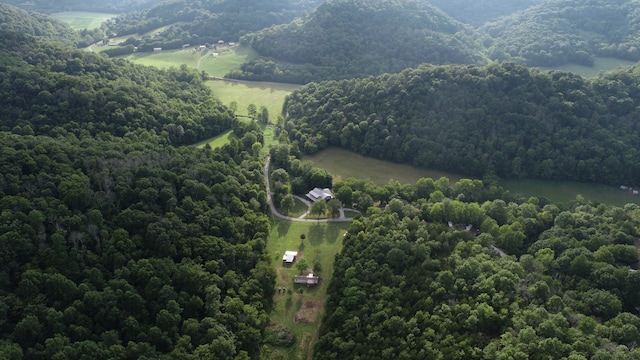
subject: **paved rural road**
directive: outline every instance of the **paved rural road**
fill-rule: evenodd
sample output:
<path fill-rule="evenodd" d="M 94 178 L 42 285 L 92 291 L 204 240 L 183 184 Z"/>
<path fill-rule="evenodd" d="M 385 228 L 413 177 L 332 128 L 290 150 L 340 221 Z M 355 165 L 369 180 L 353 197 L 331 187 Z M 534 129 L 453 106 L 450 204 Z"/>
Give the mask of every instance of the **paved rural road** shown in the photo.
<path fill-rule="evenodd" d="M 284 215 L 278 212 L 273 203 L 272 197 L 272 193 L 270 189 L 269 175 L 270 160 L 270 156 L 267 156 L 265 166 L 264 172 L 266 187 L 267 198 L 271 212 L 275 216 L 281 219 L 290 221 L 307 222 L 348 222 L 353 220 L 352 218 L 348 218 L 344 216 L 344 210 L 342 207 L 340 210 L 340 217 L 336 218 L 324 219 L 308 219 L 302 217 L 306 216 L 310 211 L 311 205 L 309 201 L 301 197 L 295 196 L 298 199 L 302 201 L 306 204 L 308 209 L 307 212 L 300 217 L 292 217 Z"/>

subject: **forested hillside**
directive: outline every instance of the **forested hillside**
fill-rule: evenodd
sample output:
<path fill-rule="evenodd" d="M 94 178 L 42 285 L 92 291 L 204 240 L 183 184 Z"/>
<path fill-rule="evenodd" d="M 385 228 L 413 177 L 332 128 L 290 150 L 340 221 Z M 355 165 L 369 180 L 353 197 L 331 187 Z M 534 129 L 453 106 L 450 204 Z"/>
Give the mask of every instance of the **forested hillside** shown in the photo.
<path fill-rule="evenodd" d="M 0 105 L 3 110 L 0 114 L 0 130 L 27 134 L 46 135 L 72 133 L 78 136 L 84 133 L 95 135 L 106 131 L 119 137 L 142 129 L 151 130 L 162 136 L 175 145 L 192 143 L 215 135 L 232 127 L 233 113 L 211 97 L 210 91 L 202 82 L 201 75 L 194 70 L 185 68 L 158 71 L 119 60 L 114 62 L 100 55 L 67 48 L 51 43 L 45 43 L 18 34 L 5 32 L 0 35 L 0 56 L 3 60 L 0 64 Z"/>
<path fill-rule="evenodd" d="M 640 319 L 637 315 L 640 292 L 640 274 L 634 269 L 639 258 L 634 244 L 640 231 L 640 207 L 630 204 L 621 208 L 577 202 L 569 208 L 561 209 L 554 205 L 542 204 L 535 197 L 523 202 L 506 202 L 498 198 L 492 199 L 470 181 L 464 179 L 452 187 L 424 178 L 414 186 L 386 187 L 381 191 L 392 197 L 385 210 L 371 210 L 369 218 L 354 221 L 345 237 L 343 251 L 337 256 L 321 336 L 315 348 L 315 359 L 640 359 L 637 341 L 640 331 Z M 474 224 L 480 228 L 479 235 L 460 226 L 447 226 L 446 221 Z M 505 249 L 506 255 L 493 248 L 494 244 Z"/>
<path fill-rule="evenodd" d="M 640 60 L 640 1 L 634 0 L 600 1 L 596 0 L 549 0 L 536 6 L 484 26 L 480 30 L 489 34 L 495 40 L 488 44 L 490 57 L 495 60 L 523 62 L 531 66 L 555 66 L 568 63 L 575 63 L 589 66 L 593 64 L 593 56 L 605 56 L 634 61 Z"/>
<path fill-rule="evenodd" d="M 78 34 L 71 29 L 68 25 L 47 15 L 27 11 L 0 2 L 0 31 L 5 31 L 14 32 L 46 39 L 69 43 L 76 43 L 78 40 Z"/>
<path fill-rule="evenodd" d="M 561 72 L 542 72 L 511 64 L 493 64 L 486 67 L 425 65 L 396 74 L 356 80 L 331 81 L 308 85 L 290 95 L 284 105 L 288 133 L 304 153 L 311 153 L 331 145 L 340 146 L 364 155 L 469 175 L 490 177 L 558 179 L 605 183 L 638 185 L 640 177 L 640 156 L 636 144 L 640 143 L 639 110 L 640 67 L 619 70 L 592 80 Z"/>
<path fill-rule="evenodd" d="M 264 213 L 267 207 L 260 153 L 262 134 L 253 132 L 257 127 L 234 122 L 232 112 L 212 99 L 199 74 L 186 68 L 158 71 L 43 42 L 19 34 L 3 32 L 0 36 L 0 144 L 0 357 L 12 359 L 80 359 L 239 359 L 258 358 L 268 320 L 266 302 L 274 292 L 275 274 L 264 251 L 270 224 Z M 238 138 L 219 150 L 174 147 L 228 129 L 234 124 Z"/>
<path fill-rule="evenodd" d="M 115 33 L 119 36 L 145 33 L 161 27 L 169 26 L 158 33 L 133 42 L 139 51 L 150 51 L 155 47 L 161 47 L 165 49 L 179 48 L 184 44 L 217 44 L 218 40 L 235 41 L 248 32 L 255 31 L 277 24 L 286 23 L 316 6 L 319 0 L 246 0 L 242 1 L 231 0 L 192 1 L 181 0 L 164 2 L 147 10 L 123 15 L 117 18 L 115 22 L 109 25 L 108 32 Z"/>
<path fill-rule="evenodd" d="M 498 0 L 429 0 L 430 3 L 439 8 L 452 17 L 461 22 L 470 24 L 476 27 L 500 17 L 510 15 L 513 13 L 543 2 L 545 0 L 512 0 L 508 1 Z"/>
<path fill-rule="evenodd" d="M 331 0 L 322 4 L 311 13 L 288 24 L 276 26 L 242 37 L 242 43 L 251 47 L 265 57 L 244 65 L 241 73 L 233 73 L 228 76 L 235 78 L 303 83 L 325 79 L 332 79 L 373 75 L 389 72 L 397 72 L 424 62 L 441 64 L 448 63 L 482 63 L 481 47 L 477 44 L 471 31 L 442 12 L 424 2 L 388 0 Z M 273 60 L 285 62 L 276 64 Z"/>
<path fill-rule="evenodd" d="M 135 10 L 140 10 L 162 1 L 163 0 L 112 0 L 108 1 L 96 0 L 86 0 L 82 1 L 72 0 L 58 0 L 54 1 L 48 0 L 3 0 L 3 2 L 28 10 L 50 13 L 69 11 L 109 12 L 116 13 L 122 13 Z"/>

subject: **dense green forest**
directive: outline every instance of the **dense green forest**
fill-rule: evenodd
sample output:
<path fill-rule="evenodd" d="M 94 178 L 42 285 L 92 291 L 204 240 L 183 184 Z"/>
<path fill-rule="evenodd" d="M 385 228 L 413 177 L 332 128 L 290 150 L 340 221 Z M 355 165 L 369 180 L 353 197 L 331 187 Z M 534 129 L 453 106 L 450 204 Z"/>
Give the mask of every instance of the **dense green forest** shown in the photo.
<path fill-rule="evenodd" d="M 0 243 L 2 262 L 0 299 L 0 353 L 29 359 L 80 358 L 89 354 L 94 359 L 208 358 L 231 359 L 257 355 L 266 323 L 265 301 L 273 292 L 274 274 L 263 253 L 270 222 L 262 212 L 267 207 L 259 159 L 238 140 L 219 151 L 161 145 L 161 139 L 148 133 L 124 139 L 102 134 L 97 140 L 91 137 L 18 135 L 1 132 L 0 176 Z"/>
<path fill-rule="evenodd" d="M 21 7 L 26 10 L 48 13 L 52 13 L 68 11 L 110 12 L 115 13 L 122 13 L 135 10 L 140 10 L 162 1 L 163 0 L 112 0 L 108 1 L 96 0 L 86 0 L 82 1 L 72 0 L 58 0 L 54 1 L 48 0 L 3 0 L 3 2 L 14 6 Z"/>
<path fill-rule="evenodd" d="M 479 29 L 490 35 L 494 40 L 486 44 L 489 48 L 488 55 L 493 59 L 501 61 L 516 61 L 525 63 L 531 66 L 553 66 L 570 63 L 592 66 L 594 56 L 605 56 L 634 61 L 640 60 L 640 30 L 637 25 L 640 21 L 640 0 L 599 1 L 595 0 L 549 0 L 539 5 L 485 25 Z"/>
<path fill-rule="evenodd" d="M 512 0 L 508 1 L 496 0 L 429 0 L 429 2 L 460 22 L 466 23 L 477 27 L 489 21 L 494 20 L 500 17 L 510 15 L 515 12 L 526 9 L 532 6 L 543 2 L 545 0 Z"/>
<path fill-rule="evenodd" d="M 164 2 L 143 11 L 130 13 L 117 17 L 115 22 L 107 24 L 106 31 L 120 36 L 145 33 L 166 26 L 163 30 L 156 34 L 138 39 L 130 39 L 129 43 L 133 44 L 141 51 L 150 51 L 155 47 L 161 47 L 165 49 L 181 48 L 185 44 L 197 45 L 208 44 L 217 44 L 218 40 L 235 41 L 248 32 L 255 31 L 277 24 L 286 23 L 317 5 L 318 0 L 272 0 L 268 1 L 256 0 L 230 0 L 190 1 L 182 0 Z"/>
<path fill-rule="evenodd" d="M 255 80 L 272 80 L 286 82 L 305 83 L 322 79 L 350 78 L 399 71 L 425 62 L 441 64 L 448 63 L 482 63 L 481 47 L 476 41 L 471 30 L 425 2 L 388 0 L 381 1 L 365 0 L 330 0 L 320 5 L 311 13 L 288 24 L 275 26 L 243 37 L 240 42 L 257 51 L 264 57 L 244 65 L 241 72 L 231 73 L 228 77 Z"/>
<path fill-rule="evenodd" d="M 640 154 L 636 146 L 640 142 L 639 109 L 640 67 L 621 69 L 591 80 L 564 72 L 544 72 L 508 63 L 503 65 L 493 64 L 485 67 L 425 65 L 399 73 L 367 78 L 309 84 L 289 96 L 284 105 L 288 134 L 304 153 L 313 153 L 328 146 L 340 146 L 364 155 L 469 175 L 485 177 L 558 179 L 600 183 L 637 185 L 640 178 Z"/>
<path fill-rule="evenodd" d="M 79 40 L 78 34 L 66 24 L 47 15 L 27 11 L 0 2 L 0 31 L 14 32 L 37 37 L 45 39 L 74 44 Z"/>
<path fill-rule="evenodd" d="M 162 71 L 75 50 L 6 31 L 0 35 L 0 84 L 1 88 L 0 149 L 0 349 L 3 358 L 47 359 L 60 358 L 125 359 L 194 358 L 239 359 L 258 358 L 266 336 L 267 302 L 274 290 L 275 273 L 264 251 L 270 224 L 264 213 L 267 207 L 260 153 L 262 138 L 255 124 L 245 125 L 233 120 L 233 113 L 213 99 L 198 73 L 185 67 Z M 237 138 L 217 151 L 180 146 L 234 127 Z"/>
<path fill-rule="evenodd" d="M 635 269 L 639 257 L 634 244 L 640 231 L 640 207 L 629 204 L 623 208 L 584 203 L 579 199 L 569 207 L 563 208 L 531 198 L 525 201 L 507 201 L 491 196 L 479 181 L 462 180 L 451 187 L 447 181 L 423 179 L 413 186 L 390 185 L 382 188 L 369 187 L 388 201 L 385 209 L 371 208 L 368 217 L 354 221 L 345 237 L 343 251 L 337 255 L 321 335 L 315 347 L 314 359 L 632 359 L 640 359 L 637 340 L 640 335 L 640 319 L 637 315 L 640 292 L 640 274 Z M 353 179 L 336 185 L 344 193 L 366 190 L 367 185 Z M 447 221 L 475 225 L 469 232 L 464 225 L 447 225 Z M 501 255 L 495 245 L 507 252 Z"/>
<path fill-rule="evenodd" d="M 141 129 L 151 130 L 175 145 L 192 143 L 218 134 L 231 128 L 234 118 L 231 111 L 212 98 L 210 91 L 202 82 L 201 74 L 184 66 L 178 69 L 157 70 L 119 60 L 113 61 L 100 55 L 43 42 L 17 34 L 4 32 L 0 40 L 0 105 L 3 110 L 0 114 L 0 130 L 27 134 L 44 135 L 73 133 L 78 136 L 85 132 L 91 135 L 107 132 L 117 136 L 123 136 Z"/>

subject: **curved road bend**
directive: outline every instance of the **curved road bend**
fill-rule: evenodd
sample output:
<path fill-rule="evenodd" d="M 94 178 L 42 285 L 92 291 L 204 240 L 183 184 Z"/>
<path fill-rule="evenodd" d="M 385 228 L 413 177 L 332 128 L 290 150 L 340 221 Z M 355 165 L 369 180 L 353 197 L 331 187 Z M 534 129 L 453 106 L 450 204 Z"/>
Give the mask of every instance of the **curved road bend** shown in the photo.
<path fill-rule="evenodd" d="M 267 156 L 265 166 L 264 172 L 266 187 L 267 198 L 269 205 L 270 210 L 273 215 L 283 220 L 303 222 L 348 222 L 354 220 L 351 218 L 346 218 L 344 215 L 344 210 L 342 207 L 340 210 L 340 218 L 320 219 L 308 219 L 299 217 L 297 218 L 284 215 L 278 212 L 273 203 L 272 197 L 272 193 L 270 189 L 269 175 L 270 160 L 270 156 Z M 301 216 L 306 216 L 309 212 L 310 206 L 310 202 L 305 199 L 296 196 L 296 198 L 303 201 L 307 205 L 308 209 L 306 213 Z"/>

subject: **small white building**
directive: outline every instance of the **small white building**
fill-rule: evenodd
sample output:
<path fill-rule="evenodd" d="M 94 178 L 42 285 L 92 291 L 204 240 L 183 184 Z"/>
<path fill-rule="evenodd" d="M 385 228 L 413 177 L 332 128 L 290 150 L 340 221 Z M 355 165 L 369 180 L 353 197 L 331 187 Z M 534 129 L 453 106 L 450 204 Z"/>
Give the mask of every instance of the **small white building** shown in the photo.
<path fill-rule="evenodd" d="M 326 201 L 330 200 L 334 198 L 334 196 L 330 189 L 326 188 L 322 189 L 317 187 L 312 190 L 306 194 L 307 198 L 314 202 L 321 200 L 325 200 Z"/>
<path fill-rule="evenodd" d="M 154 48 L 153 49 L 154 52 L 158 52 L 162 51 L 162 48 L 158 47 Z"/>
<path fill-rule="evenodd" d="M 295 251 L 286 251 L 282 259 L 284 264 L 291 264 L 294 262 L 297 255 L 297 252 Z"/>

